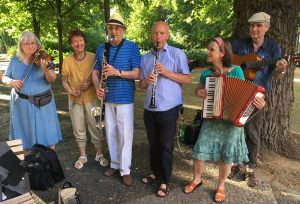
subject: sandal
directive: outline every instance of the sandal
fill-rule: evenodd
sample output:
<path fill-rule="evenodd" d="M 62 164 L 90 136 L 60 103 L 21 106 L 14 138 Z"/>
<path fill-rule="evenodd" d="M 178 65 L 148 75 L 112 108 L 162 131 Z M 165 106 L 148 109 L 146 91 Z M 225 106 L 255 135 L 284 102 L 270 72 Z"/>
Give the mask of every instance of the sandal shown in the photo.
<path fill-rule="evenodd" d="M 148 175 L 143 176 L 142 181 L 143 184 L 150 184 L 155 182 L 156 180 L 157 182 L 158 177 L 153 174 L 155 173 L 150 172 L 152 173 L 146 174 Z"/>
<path fill-rule="evenodd" d="M 95 160 L 99 162 L 101 166 L 106 167 L 109 165 L 108 161 L 104 156 L 103 154 L 97 155 L 99 154 L 96 154 L 95 159 Z"/>
<path fill-rule="evenodd" d="M 186 185 L 184 189 L 184 193 L 188 194 L 191 193 L 197 188 L 202 185 L 202 181 L 199 181 L 201 182 L 197 184 L 195 183 L 193 182 L 195 181 L 191 181 L 190 183 Z"/>
<path fill-rule="evenodd" d="M 74 168 L 79 169 L 81 169 L 88 160 L 87 161 L 87 156 L 80 156 L 76 162 L 75 161 Z"/>
<path fill-rule="evenodd" d="M 161 184 L 160 185 L 157 191 L 156 195 L 159 197 L 165 197 L 168 195 L 170 188 L 169 190 L 169 185 L 165 184 L 166 186 L 166 188 L 164 188 L 162 187 L 163 183 Z M 161 194 L 160 193 L 160 192 L 165 193 L 163 195 Z"/>
<path fill-rule="evenodd" d="M 224 189 L 218 188 L 216 190 L 215 198 L 215 202 L 220 203 L 224 202 L 225 200 L 225 194 Z"/>

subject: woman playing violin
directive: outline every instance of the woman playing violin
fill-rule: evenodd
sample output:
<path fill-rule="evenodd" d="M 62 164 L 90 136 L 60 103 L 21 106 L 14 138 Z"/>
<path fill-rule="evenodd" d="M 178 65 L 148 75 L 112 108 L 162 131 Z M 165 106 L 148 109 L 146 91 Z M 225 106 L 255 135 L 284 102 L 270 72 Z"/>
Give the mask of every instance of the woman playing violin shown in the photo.
<path fill-rule="evenodd" d="M 37 60 L 33 56 L 38 51 L 41 46 L 41 43 L 33 33 L 29 31 L 24 31 L 20 36 L 16 55 L 11 60 L 7 69 L 4 74 L 2 79 L 3 83 L 11 87 L 12 87 L 10 103 L 10 130 L 9 137 L 11 140 L 16 139 L 22 139 L 23 144 L 25 149 L 30 149 L 35 144 L 42 144 L 55 150 L 55 146 L 62 138 L 58 118 L 56 112 L 56 107 L 51 87 L 51 83 L 55 82 L 56 78 L 55 72 L 51 69 L 49 69 L 49 62 L 45 59 L 39 59 L 39 63 L 33 63 Z"/>

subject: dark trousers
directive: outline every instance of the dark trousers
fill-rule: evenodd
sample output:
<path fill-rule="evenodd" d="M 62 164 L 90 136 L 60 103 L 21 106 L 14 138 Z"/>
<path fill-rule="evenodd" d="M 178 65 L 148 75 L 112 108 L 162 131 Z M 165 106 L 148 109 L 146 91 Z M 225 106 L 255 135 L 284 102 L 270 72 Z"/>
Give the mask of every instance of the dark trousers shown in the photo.
<path fill-rule="evenodd" d="M 250 168 L 255 168 L 256 166 L 257 161 L 260 147 L 261 137 L 261 130 L 263 119 L 263 110 L 260 111 L 259 111 L 245 124 L 244 128 L 246 136 L 246 142 L 249 154 L 248 152 L 248 154 L 249 162 L 246 162 L 245 165 L 249 165 Z"/>
<path fill-rule="evenodd" d="M 176 123 L 178 118 L 179 112 L 181 105 L 179 105 L 167 111 L 155 112 L 149 111 L 145 109 L 144 112 L 144 122 L 146 127 L 147 135 L 148 140 L 150 148 L 150 166 L 151 170 L 157 177 L 161 177 L 161 182 L 166 184 L 170 183 L 171 173 L 172 175 L 173 154 L 174 144 L 173 144 L 176 131 Z"/>

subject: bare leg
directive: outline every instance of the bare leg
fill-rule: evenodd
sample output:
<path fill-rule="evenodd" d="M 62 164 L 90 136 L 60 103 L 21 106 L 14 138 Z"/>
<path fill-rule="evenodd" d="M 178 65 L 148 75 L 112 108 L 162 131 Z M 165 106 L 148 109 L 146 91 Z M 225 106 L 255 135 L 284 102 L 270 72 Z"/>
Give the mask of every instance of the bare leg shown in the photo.
<path fill-rule="evenodd" d="M 97 149 L 96 147 L 96 151 L 97 155 L 101 155 L 102 153 L 102 147 L 98 147 Z"/>
<path fill-rule="evenodd" d="M 50 148 L 53 150 L 55 150 L 55 145 L 51 145 Z"/>
<path fill-rule="evenodd" d="M 86 156 L 86 147 L 84 146 L 80 146 L 82 147 L 79 147 L 80 156 Z"/>
<path fill-rule="evenodd" d="M 201 182 L 201 176 L 203 172 L 204 162 L 201 160 L 195 160 L 193 161 L 194 165 L 194 176 L 193 181 L 196 185 L 197 184 Z"/>
<path fill-rule="evenodd" d="M 224 189 L 225 187 L 225 182 L 227 178 L 231 171 L 231 164 L 225 164 L 222 160 L 219 164 L 219 177 L 217 187 L 218 188 Z"/>

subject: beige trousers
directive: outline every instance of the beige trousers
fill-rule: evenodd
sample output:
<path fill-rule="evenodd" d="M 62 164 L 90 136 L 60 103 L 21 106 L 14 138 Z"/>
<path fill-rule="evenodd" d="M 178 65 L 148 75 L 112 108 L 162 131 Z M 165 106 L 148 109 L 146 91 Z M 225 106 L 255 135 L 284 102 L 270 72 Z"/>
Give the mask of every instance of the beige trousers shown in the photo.
<path fill-rule="evenodd" d="M 102 134 L 97 130 L 96 126 L 96 122 L 94 116 L 92 116 L 90 112 L 91 108 L 96 106 L 96 102 L 92 103 L 82 104 L 75 104 L 75 105 L 72 110 L 71 108 L 70 108 L 73 102 L 69 99 L 69 110 L 73 128 L 73 133 L 76 141 L 78 145 L 78 147 L 84 147 L 86 146 L 87 136 L 87 127 L 91 137 L 91 141 L 95 147 L 96 149 L 100 147 L 102 147 L 102 141 L 104 138 Z"/>

